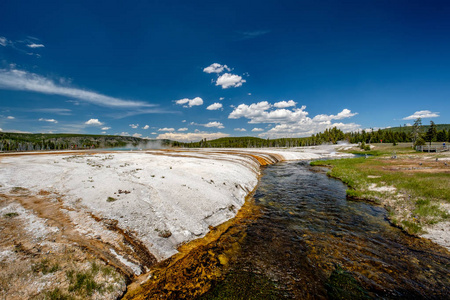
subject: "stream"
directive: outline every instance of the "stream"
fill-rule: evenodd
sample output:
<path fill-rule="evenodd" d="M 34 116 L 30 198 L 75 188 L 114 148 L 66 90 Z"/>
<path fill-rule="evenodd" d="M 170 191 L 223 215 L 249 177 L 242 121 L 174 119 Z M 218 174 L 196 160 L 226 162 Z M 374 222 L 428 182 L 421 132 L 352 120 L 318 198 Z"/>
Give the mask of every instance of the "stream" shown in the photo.
<path fill-rule="evenodd" d="M 368 203 L 346 200 L 346 186 L 339 181 L 326 176 L 326 170 L 313 168 L 306 162 L 284 162 L 264 168 L 262 178 L 254 196 L 254 204 L 260 216 L 248 222 L 239 232 L 233 231 L 233 247 L 239 246 L 237 250 L 231 251 L 224 250 L 228 236 L 217 242 L 221 251 L 227 254 L 225 275 L 212 283 L 210 290 L 197 299 L 398 299 L 450 299 L 450 255 L 447 250 L 427 240 L 408 235 L 388 223 L 386 209 Z"/>

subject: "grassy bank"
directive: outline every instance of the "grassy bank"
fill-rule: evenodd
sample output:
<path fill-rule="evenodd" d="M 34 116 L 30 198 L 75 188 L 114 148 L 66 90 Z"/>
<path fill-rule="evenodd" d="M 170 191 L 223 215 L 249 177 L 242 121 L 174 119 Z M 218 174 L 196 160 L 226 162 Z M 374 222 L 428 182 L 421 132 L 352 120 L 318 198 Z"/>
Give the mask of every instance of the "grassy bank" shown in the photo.
<path fill-rule="evenodd" d="M 375 145 L 369 153 L 374 154 L 374 156 L 335 160 L 311 162 L 312 166 L 327 166 L 332 167 L 328 174 L 333 177 L 338 178 L 348 185 L 347 195 L 351 198 L 371 201 L 385 206 L 389 213 L 390 220 L 395 224 L 403 228 L 411 234 L 423 234 L 426 227 L 450 219 L 449 209 L 450 205 L 450 166 L 449 153 L 417 153 L 406 145 L 393 146 L 384 144 L 382 145 Z M 346 151 L 357 152 L 355 148 Z"/>

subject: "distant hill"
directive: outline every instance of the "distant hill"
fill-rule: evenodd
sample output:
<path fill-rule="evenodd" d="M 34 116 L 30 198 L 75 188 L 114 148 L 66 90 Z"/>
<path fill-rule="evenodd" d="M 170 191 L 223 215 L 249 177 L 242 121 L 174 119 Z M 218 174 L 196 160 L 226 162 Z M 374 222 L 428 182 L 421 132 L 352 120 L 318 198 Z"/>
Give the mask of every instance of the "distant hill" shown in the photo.
<path fill-rule="evenodd" d="M 150 147 L 163 147 L 170 146 L 173 141 L 167 140 L 150 140 L 134 137 L 125 136 L 103 135 L 68 134 L 41 134 L 0 132 L 0 151 L 26 151 L 49 150 L 55 150 L 84 149 L 137 147 L 143 148 Z"/>
<path fill-rule="evenodd" d="M 400 132 L 411 133 L 413 127 L 411 126 L 403 126 L 399 127 L 396 127 L 386 128 L 382 130 L 389 130 L 393 132 Z M 448 132 L 450 129 L 450 124 L 436 124 L 436 127 L 437 131 L 445 130 Z M 427 131 L 430 126 L 431 125 L 422 125 L 422 131 L 425 132 Z"/>

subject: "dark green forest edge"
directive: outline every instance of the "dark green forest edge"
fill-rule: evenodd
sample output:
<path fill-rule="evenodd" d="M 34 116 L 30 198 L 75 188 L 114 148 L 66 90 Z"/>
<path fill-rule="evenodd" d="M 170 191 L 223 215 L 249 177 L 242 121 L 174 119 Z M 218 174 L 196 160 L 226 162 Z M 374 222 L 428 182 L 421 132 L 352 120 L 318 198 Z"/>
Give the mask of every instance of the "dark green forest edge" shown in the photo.
<path fill-rule="evenodd" d="M 418 119 L 413 126 L 396 127 L 387 129 L 371 130 L 364 130 L 356 132 L 345 133 L 336 127 L 314 135 L 310 137 L 296 138 L 264 139 L 253 137 L 229 137 L 208 141 L 205 139 L 198 142 L 185 143 L 177 142 L 172 142 L 172 146 L 177 146 L 187 148 L 250 148 L 273 147 L 289 147 L 312 146 L 326 144 L 336 144 L 341 141 L 345 141 L 351 143 L 390 143 L 395 144 L 403 142 L 411 142 L 417 145 L 422 145 L 426 142 L 450 142 L 450 124 L 443 124 L 435 125 L 434 123 L 424 126 L 421 124 L 421 120 Z M 430 130 L 431 126 L 432 135 L 426 135 Z"/>
<path fill-rule="evenodd" d="M 119 148 L 133 148 L 166 147 L 171 145 L 171 141 L 167 140 L 147 140 L 134 137 L 120 136 L 98 135 L 68 134 L 42 134 L 20 133 L 14 133 L 0 132 L 0 152 L 36 151 L 45 150 L 70 150 Z"/>
<path fill-rule="evenodd" d="M 412 142 L 418 145 L 422 145 L 429 141 L 444 142 L 450 142 L 450 124 L 446 124 L 422 126 L 421 121 L 417 119 L 413 126 L 408 126 L 374 130 L 364 130 L 356 132 L 345 133 L 335 127 L 309 137 L 297 138 L 263 139 L 255 137 L 230 137 L 207 141 L 206 139 L 196 142 L 185 143 L 167 140 L 150 140 L 133 137 L 121 136 L 72 134 L 41 134 L 0 132 L 0 152 L 34 151 L 45 150 L 69 150 L 134 147 L 143 149 L 165 147 L 198 148 L 250 148 L 273 147 L 288 147 L 311 146 L 325 144 L 335 144 L 342 140 L 351 143 L 389 143 Z M 433 135 L 427 138 L 431 127 Z"/>

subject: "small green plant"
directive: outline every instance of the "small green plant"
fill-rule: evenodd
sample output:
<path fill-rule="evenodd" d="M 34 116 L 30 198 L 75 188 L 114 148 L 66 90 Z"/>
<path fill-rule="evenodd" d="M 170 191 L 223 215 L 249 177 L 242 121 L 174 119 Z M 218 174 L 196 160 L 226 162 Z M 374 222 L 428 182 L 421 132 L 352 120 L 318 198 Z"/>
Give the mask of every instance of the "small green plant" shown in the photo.
<path fill-rule="evenodd" d="M 35 264 L 32 265 L 31 268 L 34 273 L 37 273 L 41 272 L 45 275 L 46 274 L 53 273 L 59 270 L 59 265 L 58 263 L 50 264 L 49 260 L 45 259 L 44 259 L 39 262 Z"/>
<path fill-rule="evenodd" d="M 20 215 L 16 212 L 10 212 L 12 213 L 8 213 L 4 214 L 4 217 L 7 218 L 13 218 L 18 216 Z"/>
<path fill-rule="evenodd" d="M 78 294 L 82 294 L 90 296 L 96 291 L 101 293 L 103 290 L 103 285 L 96 282 L 92 270 L 84 272 L 80 272 L 76 273 L 72 270 L 66 273 L 67 277 L 69 280 L 70 284 L 69 288 L 69 292 L 74 292 Z"/>
<path fill-rule="evenodd" d="M 401 223 L 407 232 L 411 234 L 417 234 L 421 232 L 422 231 L 422 227 L 418 224 L 407 220 L 402 220 Z"/>
<path fill-rule="evenodd" d="M 113 202 L 117 200 L 117 199 L 112 197 L 108 197 L 106 201 L 109 202 Z"/>
<path fill-rule="evenodd" d="M 71 296 L 66 294 L 58 288 L 55 288 L 54 290 L 48 291 L 44 293 L 44 299 L 53 300 L 71 300 L 75 298 Z"/>

